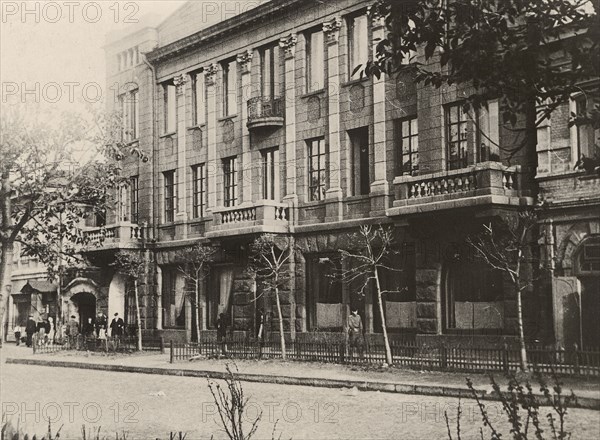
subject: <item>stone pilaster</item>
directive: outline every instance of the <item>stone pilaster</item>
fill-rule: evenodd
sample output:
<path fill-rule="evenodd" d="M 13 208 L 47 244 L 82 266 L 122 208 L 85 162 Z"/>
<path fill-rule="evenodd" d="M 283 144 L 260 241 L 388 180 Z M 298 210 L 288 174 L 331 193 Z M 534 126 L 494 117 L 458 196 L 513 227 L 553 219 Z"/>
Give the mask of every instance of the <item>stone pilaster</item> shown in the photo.
<path fill-rule="evenodd" d="M 340 180 L 341 174 L 341 144 L 340 121 L 340 98 L 339 94 L 340 84 L 339 59 L 339 34 L 342 22 L 339 17 L 334 17 L 333 19 L 323 24 L 323 30 L 327 44 L 328 90 L 328 122 L 329 144 L 329 186 L 326 192 L 326 198 L 328 202 L 326 206 L 326 221 L 341 221 L 343 216 L 342 193 Z"/>
<path fill-rule="evenodd" d="M 187 132 L 186 121 L 186 84 L 188 83 L 186 75 L 182 74 L 174 78 L 173 82 L 176 88 L 177 118 L 177 170 L 176 174 L 177 184 L 177 203 L 175 220 L 177 224 L 176 227 L 176 238 L 183 239 L 187 238 L 187 229 L 186 224 L 188 216 L 187 209 L 187 197 L 188 191 L 187 185 L 186 136 Z"/>
<path fill-rule="evenodd" d="M 285 166 L 281 168 L 285 170 L 286 180 L 284 201 L 287 202 L 290 208 L 290 223 L 293 224 L 296 217 L 296 208 L 298 203 L 297 190 L 296 135 L 296 92 L 295 71 L 296 67 L 295 62 L 295 50 L 297 42 L 297 38 L 295 34 L 290 34 L 289 36 L 280 40 L 280 46 L 283 50 L 285 55 L 285 90 L 284 94 L 285 104 Z"/>
<path fill-rule="evenodd" d="M 247 126 L 248 118 L 248 109 L 247 102 L 251 97 L 251 68 L 253 53 L 250 49 L 237 56 L 237 61 L 240 65 L 241 69 L 242 102 L 241 111 L 242 137 L 242 153 L 241 162 L 239 165 L 242 172 L 242 204 L 250 204 L 252 201 L 252 166 L 253 168 L 250 140 L 250 134 Z"/>
<path fill-rule="evenodd" d="M 389 206 L 390 196 L 389 198 L 390 185 L 387 178 L 387 171 L 388 165 L 386 155 L 386 103 L 385 76 L 378 77 L 372 75 L 373 99 L 373 138 L 374 178 L 370 188 L 371 200 L 371 216 L 384 215 L 386 210 Z M 372 24 L 373 47 L 372 45 L 373 60 L 376 56 L 376 47 L 378 42 L 385 38 L 385 26 L 384 19 L 375 10 L 369 10 Z"/>
<path fill-rule="evenodd" d="M 217 183 L 218 167 L 216 150 L 217 146 L 217 102 L 216 98 L 217 94 L 216 79 L 218 70 L 218 66 L 215 62 L 204 69 L 207 89 L 206 97 L 207 113 L 206 129 L 207 131 L 207 212 L 217 207 Z"/>

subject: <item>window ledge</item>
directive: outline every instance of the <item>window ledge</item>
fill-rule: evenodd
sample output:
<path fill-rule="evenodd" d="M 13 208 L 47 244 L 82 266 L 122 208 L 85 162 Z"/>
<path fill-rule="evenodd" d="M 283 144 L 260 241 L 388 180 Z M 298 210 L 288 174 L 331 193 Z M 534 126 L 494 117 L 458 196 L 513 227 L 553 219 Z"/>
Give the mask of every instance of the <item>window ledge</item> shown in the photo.
<path fill-rule="evenodd" d="M 325 95 L 326 93 L 326 88 L 322 88 L 322 89 L 311 91 L 305 93 L 299 96 L 299 98 L 308 98 L 314 96 L 321 95 Z"/>
<path fill-rule="evenodd" d="M 222 122 L 227 120 L 231 120 L 237 118 L 237 114 L 232 114 L 234 115 L 230 115 L 218 118 L 217 121 L 218 122 Z"/>
<path fill-rule="evenodd" d="M 201 123 L 203 124 L 199 124 L 187 127 L 187 130 L 191 131 L 194 130 L 202 130 L 206 128 L 206 123 Z"/>
<path fill-rule="evenodd" d="M 356 79 L 352 79 L 341 84 L 341 87 L 348 87 L 353 85 L 358 84 L 365 82 L 367 82 L 369 79 L 370 78 L 366 76 L 361 78 Z"/>
<path fill-rule="evenodd" d="M 170 132 L 168 133 L 164 133 L 160 135 L 159 134 L 159 138 L 165 138 L 177 136 L 175 135 L 178 133 L 174 132 Z"/>

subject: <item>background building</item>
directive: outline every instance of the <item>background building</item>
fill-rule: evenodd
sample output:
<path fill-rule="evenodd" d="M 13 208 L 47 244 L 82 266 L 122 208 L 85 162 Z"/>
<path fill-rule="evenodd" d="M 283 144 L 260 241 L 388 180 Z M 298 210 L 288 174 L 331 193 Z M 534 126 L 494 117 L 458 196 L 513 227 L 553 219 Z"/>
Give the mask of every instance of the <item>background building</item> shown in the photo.
<path fill-rule="evenodd" d="M 498 342 L 517 333 L 515 298 L 504 278 L 474 258 L 464 239 L 494 217 L 514 215 L 521 208 L 534 205 L 537 190 L 520 154 L 509 159 L 501 146 L 512 145 L 520 133 L 500 123 L 497 102 L 489 102 L 486 111 L 464 113 L 460 104 L 469 89 L 454 87 L 437 89 L 415 84 L 407 70 L 393 77 L 361 78 L 353 69 L 373 55 L 374 47 L 385 31 L 381 18 L 368 13 L 369 1 L 342 0 L 325 4 L 321 1 L 271 0 L 210 26 L 203 21 L 202 2 L 189 2 L 155 28 L 137 28 L 106 43 L 107 82 L 115 87 L 114 109 L 122 112 L 125 124 L 124 137 L 148 153 L 149 162 L 127 157 L 123 169 L 130 182 L 120 192 L 119 207 L 107 215 L 105 227 L 88 230 L 91 238 L 106 234 L 100 246 L 87 251 L 99 269 L 95 277 L 79 277 L 64 290 L 68 296 L 87 292 L 86 307 L 124 315 L 129 325 L 135 322 L 127 280 L 110 266 L 118 249 L 138 251 L 144 255 L 151 274 L 142 284 L 143 331 L 163 334 L 168 339 L 196 339 L 193 307 L 187 298 L 180 251 L 200 241 L 220 249 L 202 292 L 201 330 L 214 329 L 218 313 L 225 312 L 236 330 L 253 331 L 257 308 L 267 309 L 268 325 L 278 328 L 268 300 L 254 300 L 258 289 L 247 271 L 249 243 L 260 233 L 290 234 L 299 248 L 291 265 L 293 275 L 283 297 L 284 326 L 292 338 L 298 332 L 342 330 L 351 307 L 358 307 L 369 332 L 381 331 L 371 291 L 361 298 L 352 286 L 335 281 L 330 275 L 339 269 L 338 249 L 353 246 L 348 234 L 364 223 L 393 224 L 400 239 L 395 274 L 384 281 L 403 291 L 387 297 L 384 307 L 390 332 L 446 340 Z M 584 149 L 593 157 L 598 131 L 568 128 L 569 105 L 538 131 L 539 165 L 537 183 L 549 209 L 544 211 L 544 256 L 556 263 L 545 284 L 525 294 L 526 335 L 548 342 L 591 344 L 600 336 L 596 323 L 585 310 L 598 301 L 598 197 L 599 177 L 572 170 Z M 595 339 L 582 339 L 595 331 Z M 572 106 L 584 99 L 575 96 Z"/>

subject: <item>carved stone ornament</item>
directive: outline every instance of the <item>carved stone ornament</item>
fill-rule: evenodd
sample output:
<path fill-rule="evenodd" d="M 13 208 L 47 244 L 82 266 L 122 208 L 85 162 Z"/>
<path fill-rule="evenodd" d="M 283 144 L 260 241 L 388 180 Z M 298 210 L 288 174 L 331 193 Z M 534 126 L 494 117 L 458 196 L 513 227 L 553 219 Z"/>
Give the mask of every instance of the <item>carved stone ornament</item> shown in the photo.
<path fill-rule="evenodd" d="M 253 59 L 253 53 L 251 50 L 247 50 L 242 53 L 237 55 L 237 61 L 241 66 L 243 74 L 244 73 L 248 73 L 250 72 L 252 57 Z"/>
<path fill-rule="evenodd" d="M 371 19 L 372 25 L 373 28 L 376 29 L 382 27 L 384 27 L 385 23 L 384 16 L 379 12 L 378 8 L 377 8 L 372 5 L 367 8 L 367 13 Z"/>
<path fill-rule="evenodd" d="M 335 17 L 329 21 L 328 21 L 323 24 L 323 31 L 326 37 L 328 43 L 334 43 L 338 42 L 339 38 L 339 31 L 341 27 L 342 22 L 340 17 Z"/>
<path fill-rule="evenodd" d="M 279 46 L 284 50 L 286 58 L 294 57 L 295 52 L 295 48 L 297 43 L 297 35 L 293 33 L 288 36 L 280 39 Z"/>
<path fill-rule="evenodd" d="M 214 84 L 216 80 L 216 76 L 219 68 L 218 64 L 214 63 L 204 68 L 205 78 L 207 84 L 212 85 Z"/>
<path fill-rule="evenodd" d="M 187 76 L 182 74 L 173 78 L 173 83 L 176 88 L 178 94 L 184 93 L 183 92 L 185 84 L 187 81 Z"/>

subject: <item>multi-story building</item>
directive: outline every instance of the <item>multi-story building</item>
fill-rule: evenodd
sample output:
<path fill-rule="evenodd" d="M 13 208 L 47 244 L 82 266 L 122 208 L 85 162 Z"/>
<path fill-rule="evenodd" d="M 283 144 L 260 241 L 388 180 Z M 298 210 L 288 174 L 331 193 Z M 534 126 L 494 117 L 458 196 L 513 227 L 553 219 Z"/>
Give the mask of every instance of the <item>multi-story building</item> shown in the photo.
<path fill-rule="evenodd" d="M 277 321 L 246 269 L 250 242 L 260 233 L 289 234 L 297 246 L 288 287 L 282 294 L 284 325 L 292 337 L 299 332 L 343 329 L 351 307 L 358 308 L 369 333 L 382 330 L 372 291 L 363 296 L 331 276 L 341 265 L 337 250 L 354 246 L 349 236 L 362 224 L 392 224 L 399 236 L 395 272 L 383 281 L 400 292 L 387 295 L 384 306 L 389 331 L 446 339 L 516 334 L 516 300 L 506 279 L 472 256 L 464 239 L 495 217 L 511 215 L 536 201 L 523 154 L 510 158 L 503 147 L 512 144 L 520 134 L 500 123 L 496 101 L 477 113 L 465 113 L 460 105 L 468 89 L 449 87 L 438 89 L 416 84 L 408 70 L 389 76 L 363 78 L 353 70 L 373 55 L 375 44 L 386 32 L 381 18 L 368 13 L 369 1 L 271 0 L 207 27 L 203 25 L 203 2 L 189 2 L 155 28 L 139 28 L 106 44 L 107 75 L 126 126 L 123 136 L 149 154 L 149 162 L 127 157 L 123 169 L 131 184 L 123 188 L 118 209 L 109 214 L 105 241 L 89 253 L 105 273 L 94 282 L 81 279 L 72 292 L 90 292 L 89 303 L 134 321 L 126 279 L 108 266 L 114 253 L 123 248 L 145 254 L 151 273 L 142 288 L 143 328 L 172 338 L 195 339 L 195 318 L 181 271 L 183 249 L 201 241 L 220 249 L 201 292 L 200 329 L 214 329 L 218 313 L 225 312 L 235 330 L 253 330 L 257 308 L 265 308 L 272 324 Z M 598 178 L 571 171 L 585 140 L 567 126 L 569 108 L 559 110 L 545 133 L 541 133 L 539 185 L 551 206 L 545 225 L 554 231 L 557 266 L 546 287 L 524 295 L 528 337 L 571 342 L 573 300 L 598 301 Z M 579 312 L 577 321 L 587 332 L 594 320 Z M 414 58 L 424 62 L 423 54 L 415 53 Z"/>

